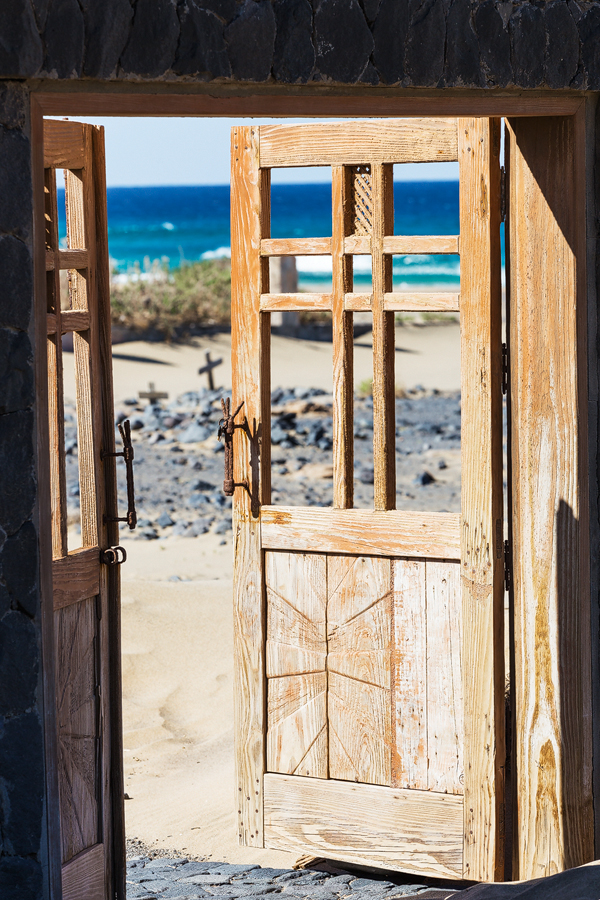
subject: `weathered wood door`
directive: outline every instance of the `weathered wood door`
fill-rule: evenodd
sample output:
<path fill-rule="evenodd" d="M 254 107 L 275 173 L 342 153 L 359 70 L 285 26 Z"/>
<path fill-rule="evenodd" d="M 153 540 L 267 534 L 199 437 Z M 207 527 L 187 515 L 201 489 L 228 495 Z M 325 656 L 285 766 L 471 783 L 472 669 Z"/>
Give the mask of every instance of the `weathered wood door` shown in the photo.
<path fill-rule="evenodd" d="M 503 564 L 499 121 L 467 118 L 234 128 L 232 134 L 232 285 L 233 406 L 243 402 L 248 428 L 236 430 L 234 440 L 235 651 L 236 672 L 236 779 L 240 842 L 251 846 L 284 849 L 436 876 L 489 880 L 502 878 L 504 741 Z M 459 310 L 461 328 L 462 410 L 462 514 L 404 512 L 395 509 L 394 315 L 397 310 Z M 333 508 L 298 508 L 270 505 L 270 311 L 299 309 L 330 310 L 333 324 Z M 393 163 L 458 160 L 460 171 L 460 235 L 452 237 L 393 236 Z M 270 171 L 273 167 L 318 165 L 332 168 L 332 238 L 270 240 Z M 368 309 L 373 317 L 374 510 L 353 510 L 353 398 L 352 313 Z M 461 295 L 392 292 L 391 254 L 460 252 Z M 332 258 L 333 280 L 330 294 L 270 294 L 268 256 L 327 254 Z M 352 254 L 369 254 L 372 261 L 372 293 L 353 292 Z"/>
<path fill-rule="evenodd" d="M 46 120 L 44 124 L 44 139 L 49 413 L 56 691 L 63 897 L 67 900 L 111 900 L 124 897 L 124 851 L 120 692 L 119 623 L 119 568 L 101 563 L 101 552 L 118 541 L 118 527 L 104 518 L 116 513 L 115 459 L 102 459 L 102 451 L 114 451 L 109 282 L 103 129 L 74 122 Z M 75 378 L 81 533 L 75 548 L 69 550 L 66 479 L 62 335 L 72 333 Z M 67 235 L 67 248 L 60 249 L 56 169 L 64 170 Z M 68 291 L 61 301 L 61 274 L 68 271 Z"/>

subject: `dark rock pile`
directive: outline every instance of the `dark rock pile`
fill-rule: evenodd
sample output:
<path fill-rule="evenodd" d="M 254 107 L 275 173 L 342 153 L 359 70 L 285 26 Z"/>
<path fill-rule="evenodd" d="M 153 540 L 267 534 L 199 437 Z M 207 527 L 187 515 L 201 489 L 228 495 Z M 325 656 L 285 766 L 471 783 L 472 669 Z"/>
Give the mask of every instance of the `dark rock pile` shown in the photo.
<path fill-rule="evenodd" d="M 231 499 L 222 493 L 223 467 L 223 446 L 217 439 L 222 391 L 189 391 L 166 405 L 157 403 L 144 406 L 132 398 L 117 409 L 116 422 L 130 419 L 135 450 L 135 480 L 138 515 L 137 535 L 146 540 L 170 535 L 196 537 L 209 531 L 226 536 L 231 528 Z M 456 392 L 441 393 L 417 388 L 396 400 L 397 508 L 457 512 L 460 507 L 460 398 Z M 317 388 L 276 389 L 272 392 L 272 503 L 296 506 L 331 506 L 333 498 L 332 448 L 333 444 L 332 396 Z M 373 508 L 373 401 L 370 395 L 355 399 L 354 424 L 355 480 L 355 507 Z M 66 408 L 67 487 L 70 524 L 78 522 L 79 493 L 75 410 Z M 127 508 L 123 464 L 118 465 L 120 510 Z"/>

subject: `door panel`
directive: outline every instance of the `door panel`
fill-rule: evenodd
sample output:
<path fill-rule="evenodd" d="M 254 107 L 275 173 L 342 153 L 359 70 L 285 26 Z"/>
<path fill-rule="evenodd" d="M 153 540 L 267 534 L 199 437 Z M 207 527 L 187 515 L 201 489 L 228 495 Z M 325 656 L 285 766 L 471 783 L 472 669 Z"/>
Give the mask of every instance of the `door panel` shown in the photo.
<path fill-rule="evenodd" d="M 118 540 L 118 529 L 105 519 L 116 512 L 116 484 L 113 460 L 103 461 L 102 451 L 114 452 L 114 422 L 110 346 L 110 315 L 104 169 L 103 130 L 74 122 L 44 121 L 49 418 L 52 513 L 53 585 L 60 815 L 64 898 L 71 900 L 124 898 L 124 845 L 117 840 L 122 836 L 123 807 L 120 704 L 115 701 L 114 683 L 119 683 L 118 623 L 114 614 L 119 602 L 119 581 L 117 573 L 108 574 L 100 552 Z M 81 536 L 78 549 L 68 550 L 64 419 L 62 334 L 72 332 L 75 378 Z M 64 167 L 67 250 L 59 245 L 56 167 Z M 61 297 L 61 278 L 66 273 L 69 291 Z"/>
<path fill-rule="evenodd" d="M 502 877 L 504 728 L 501 379 L 500 374 L 499 122 L 486 119 L 442 119 L 330 125 L 245 127 L 232 130 L 232 333 L 234 406 L 243 401 L 248 426 L 234 434 L 234 481 L 236 696 L 236 759 L 240 842 L 247 845 L 299 850 L 426 874 L 489 880 Z M 462 363 L 462 514 L 395 511 L 395 383 L 394 310 L 460 310 Z M 333 508 L 295 508 L 270 504 L 270 309 L 331 311 L 333 328 Z M 460 160 L 460 236 L 427 237 L 428 252 L 461 252 L 461 294 L 392 292 L 392 253 L 423 252 L 423 236 L 393 236 L 393 163 L 421 160 Z M 286 165 L 332 165 L 332 238 L 320 241 L 317 251 L 331 256 L 333 274 L 331 294 L 270 294 L 268 254 L 302 255 L 308 240 L 270 241 L 270 167 Z M 354 510 L 352 311 L 369 310 L 373 317 L 374 510 Z M 371 294 L 354 293 L 351 253 L 370 253 L 373 273 Z"/>

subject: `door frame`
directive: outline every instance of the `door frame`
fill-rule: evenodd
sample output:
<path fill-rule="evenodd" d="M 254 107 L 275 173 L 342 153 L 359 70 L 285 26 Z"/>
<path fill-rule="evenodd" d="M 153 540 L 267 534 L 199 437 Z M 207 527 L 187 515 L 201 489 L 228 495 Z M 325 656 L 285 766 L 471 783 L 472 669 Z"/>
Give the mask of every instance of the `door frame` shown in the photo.
<path fill-rule="evenodd" d="M 43 116 L 153 116 L 228 117 L 271 116 L 283 119 L 293 117 L 394 117 L 411 116 L 569 117 L 573 124 L 576 190 L 570 200 L 572 213 L 577 222 L 577 276 L 571 306 L 576 336 L 576 368 L 564 374 L 573 380 L 579 407 L 571 429 L 561 435 L 566 457 L 573 461 L 582 518 L 577 562 L 571 568 L 583 622 L 596 634 L 600 619 L 592 597 L 597 596 L 600 577 L 590 556 L 590 508 L 597 515 L 596 485 L 598 409 L 595 299 L 594 188 L 594 98 L 582 92 L 433 90 L 343 88 L 254 86 L 141 84 L 136 90 L 129 85 L 112 84 L 83 92 L 76 85 L 42 83 L 30 93 L 34 219 L 35 362 L 37 406 L 42 413 L 47 408 L 46 355 L 43 178 Z M 49 445 L 45 414 L 36 415 L 40 532 L 40 586 L 42 617 L 42 654 L 45 716 L 46 778 L 46 834 L 50 892 L 53 900 L 61 897 L 56 725 L 54 695 L 51 549 L 49 537 L 50 503 L 48 460 Z M 588 693 L 593 715 L 589 744 L 593 749 L 596 795 L 600 795 L 600 661 L 597 650 L 592 657 Z M 522 843 L 544 825 L 540 822 L 516 823 L 514 843 L 519 878 L 537 877 L 547 873 L 519 868 L 519 860 L 526 857 Z M 595 800 L 595 856 L 600 852 L 600 801 Z M 525 290 L 518 299 L 514 292 L 510 303 L 535 304 L 533 292 Z M 536 423 L 521 423 L 521 432 L 512 439 L 532 437 Z M 527 772 L 512 777 L 514 796 L 518 780 L 527 780 Z M 535 619 L 532 615 L 525 625 L 534 635 Z M 124 881 L 124 866 L 117 874 L 117 884 Z M 526 598 L 516 597 L 517 605 L 523 610 Z M 513 206 L 525 199 L 512 197 Z"/>

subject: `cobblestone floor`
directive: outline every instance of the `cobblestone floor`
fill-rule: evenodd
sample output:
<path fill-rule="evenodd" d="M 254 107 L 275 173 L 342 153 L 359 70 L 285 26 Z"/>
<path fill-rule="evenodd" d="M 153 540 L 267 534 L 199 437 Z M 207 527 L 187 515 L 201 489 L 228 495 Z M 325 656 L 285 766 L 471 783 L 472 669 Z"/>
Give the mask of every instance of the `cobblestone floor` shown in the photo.
<path fill-rule="evenodd" d="M 274 900 L 278 896 L 292 900 L 388 900 L 415 898 L 419 900 L 444 900 L 459 893 L 456 888 L 420 883 L 403 883 L 402 875 L 394 880 L 398 883 L 387 880 L 363 877 L 359 874 L 350 872 L 329 872 L 304 869 L 274 869 L 250 865 L 189 861 L 184 858 L 153 858 L 138 856 L 127 861 L 127 900 L 199 900 L 203 898 L 226 898 L 230 900 L 256 900 L 267 897 Z"/>

